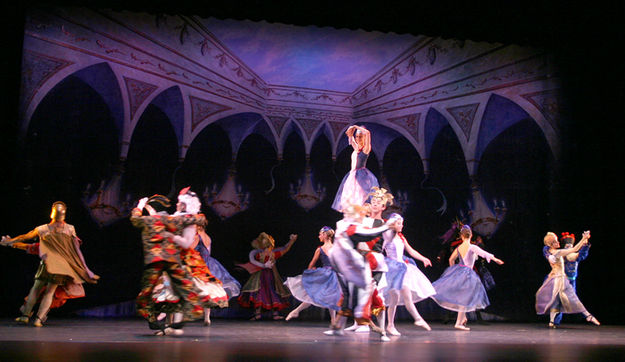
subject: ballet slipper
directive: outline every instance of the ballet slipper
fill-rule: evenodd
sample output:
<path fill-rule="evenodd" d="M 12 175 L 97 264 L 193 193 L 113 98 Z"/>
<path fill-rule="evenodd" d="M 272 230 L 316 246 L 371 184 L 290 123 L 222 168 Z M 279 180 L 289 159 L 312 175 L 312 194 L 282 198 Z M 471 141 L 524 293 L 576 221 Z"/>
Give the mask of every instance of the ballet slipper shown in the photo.
<path fill-rule="evenodd" d="M 431 331 L 431 328 L 425 320 L 421 319 L 422 320 L 415 321 L 414 324 L 416 326 L 422 327 L 423 328 L 427 330 L 427 331 Z M 465 322 L 466 324 L 466 321 Z"/>
<path fill-rule="evenodd" d="M 29 317 L 25 315 L 23 315 L 21 316 L 16 318 L 15 321 L 22 324 L 28 324 L 29 322 Z"/>
<path fill-rule="evenodd" d="M 590 315 L 587 318 L 586 316 L 586 321 L 587 321 L 596 325 L 600 325 L 600 323 L 594 316 Z"/>
<path fill-rule="evenodd" d="M 33 326 L 37 327 L 41 327 L 43 326 L 42 321 L 42 320 L 39 316 L 35 317 L 33 324 Z"/>
<path fill-rule="evenodd" d="M 296 312 L 295 311 L 291 311 L 287 316 L 285 319 L 287 321 L 291 320 L 290 319 L 296 318 L 300 315 Z"/>
<path fill-rule="evenodd" d="M 387 326 L 386 330 L 389 335 L 394 336 L 401 336 L 401 333 L 393 326 Z"/>
<path fill-rule="evenodd" d="M 457 324 L 456 323 L 455 328 L 461 330 L 468 331 L 471 329 L 461 324 Z"/>
<path fill-rule="evenodd" d="M 355 321 L 354 324 L 351 326 L 344 329 L 346 331 L 355 331 L 358 327 L 359 329 L 359 326 Z"/>
<path fill-rule="evenodd" d="M 549 328 L 556 329 L 556 324 L 554 322 L 550 321 L 548 325 Z"/>

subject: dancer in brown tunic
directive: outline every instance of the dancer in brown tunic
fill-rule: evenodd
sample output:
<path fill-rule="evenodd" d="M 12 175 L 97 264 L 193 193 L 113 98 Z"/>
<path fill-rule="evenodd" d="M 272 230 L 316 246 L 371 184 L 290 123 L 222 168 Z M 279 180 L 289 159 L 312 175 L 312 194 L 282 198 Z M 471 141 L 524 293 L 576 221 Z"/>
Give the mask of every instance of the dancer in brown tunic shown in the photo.
<path fill-rule="evenodd" d="M 34 326 L 41 327 L 46 319 L 53 300 L 83 297 L 85 293 L 81 283 L 88 283 L 95 284 L 100 277 L 89 270 L 80 249 L 81 240 L 77 237 L 74 226 L 64 222 L 67 208 L 64 202 L 58 201 L 52 205 L 51 222 L 37 227 L 28 233 L 12 238 L 5 236 L 0 240 L 0 245 L 19 247 L 23 242 L 39 238 L 39 254 L 41 261 L 39 268 L 35 276 L 35 282 L 28 295 L 25 305 L 21 308 L 22 316 L 17 318 L 17 322 L 28 324 L 34 306 L 39 300 L 40 304 L 36 317 L 33 322 Z M 58 286 L 63 288 L 57 293 Z"/>

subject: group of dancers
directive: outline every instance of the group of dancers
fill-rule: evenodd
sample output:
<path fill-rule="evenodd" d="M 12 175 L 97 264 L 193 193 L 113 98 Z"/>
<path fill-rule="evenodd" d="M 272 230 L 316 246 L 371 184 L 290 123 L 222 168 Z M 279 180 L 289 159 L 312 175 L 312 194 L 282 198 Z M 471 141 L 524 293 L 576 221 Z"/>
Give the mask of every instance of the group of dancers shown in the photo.
<path fill-rule="evenodd" d="M 430 298 L 443 308 L 457 313 L 455 329 L 467 331 L 467 313 L 486 308 L 490 303 L 483 282 L 473 268 L 478 257 L 502 265 L 503 261 L 471 242 L 473 234 L 469 225 L 459 225 L 458 241 L 448 261 L 449 265 L 439 279 L 431 283 L 416 265 L 415 259 L 428 268 L 432 262 L 413 248 L 403 234 L 404 218 L 396 212 L 383 219 L 382 214 L 393 201 L 392 194 L 380 187 L 376 178 L 365 166 L 371 149 L 371 134 L 366 128 L 355 125 L 347 129 L 346 134 L 352 149 L 351 168 L 340 184 L 332 207 L 343 215 L 335 227 L 323 226 L 317 235 L 321 243 L 304 273 L 283 282 L 276 268 L 276 260 L 287 253 L 298 238 L 293 233 L 285 246 L 276 248 L 274 237 L 262 231 L 253 241 L 248 263 L 239 265 L 251 274 L 243 288 L 211 254 L 211 238 L 205 233 L 206 219 L 201 212 L 201 203 L 197 195 L 187 187 L 179 192 L 175 213 L 168 214 L 172 202 L 162 194 L 141 198 L 131 213 L 130 220 L 141 232 L 144 260 L 141 288 L 136 300 L 137 311 L 158 335 L 181 335 L 186 322 L 203 318 L 206 326 L 210 325 L 210 309 L 227 307 L 234 296 L 241 306 L 254 309 L 252 320 L 261 320 L 263 310 L 271 311 L 272 319 L 283 319 L 279 312 L 288 308 L 291 295 L 302 303 L 287 315 L 286 321 L 297 318 L 302 310 L 312 305 L 330 310 L 330 328 L 325 335 L 339 336 L 349 331 L 378 333 L 382 342 L 400 334 L 395 325 L 396 308 L 402 304 L 412 317 L 416 326 L 432 330 L 416 309 L 415 303 Z M 38 255 L 41 260 L 33 285 L 21 308 L 17 322 L 29 325 L 36 303 L 40 307 L 31 324 L 41 328 L 50 308 L 59 307 L 68 299 L 84 296 L 83 283 L 96 283 L 99 278 L 86 265 L 74 227 L 64 221 L 67 207 L 62 201 L 52 204 L 51 222 L 37 227 L 29 233 L 15 237 L 4 236 L 0 243 Z M 588 322 L 600 324 L 580 302 L 575 290 L 577 263 L 588 255 L 590 233 L 586 231 L 575 246 L 573 234 L 565 234 L 566 246 L 561 249 L 557 236 L 550 232 L 545 236 L 543 254 L 553 269 L 536 294 L 536 313 L 550 315 L 549 327 L 555 327 L 560 323 L 561 313 L 582 313 Z M 353 318 L 354 325 L 346 327 L 347 318 Z"/>

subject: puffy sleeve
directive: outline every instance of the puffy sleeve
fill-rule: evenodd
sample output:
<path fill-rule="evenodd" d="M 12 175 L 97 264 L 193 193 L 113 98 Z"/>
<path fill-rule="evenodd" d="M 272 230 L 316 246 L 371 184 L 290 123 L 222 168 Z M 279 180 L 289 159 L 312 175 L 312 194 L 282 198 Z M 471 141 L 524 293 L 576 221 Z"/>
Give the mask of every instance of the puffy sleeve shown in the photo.
<path fill-rule="evenodd" d="M 479 256 L 487 260 L 489 263 L 494 256 L 493 254 L 487 252 L 476 245 L 471 244 L 470 246 L 474 253 Z"/>

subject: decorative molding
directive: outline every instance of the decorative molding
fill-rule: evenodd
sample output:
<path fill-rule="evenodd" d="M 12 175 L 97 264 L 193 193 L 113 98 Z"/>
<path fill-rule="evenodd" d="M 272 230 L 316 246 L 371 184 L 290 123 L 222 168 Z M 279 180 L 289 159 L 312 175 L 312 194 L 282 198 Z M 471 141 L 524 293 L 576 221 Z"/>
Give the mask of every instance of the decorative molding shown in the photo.
<path fill-rule="evenodd" d="M 411 114 L 403 116 L 388 119 L 388 121 L 401 127 L 408 131 L 413 138 L 418 142 L 419 138 L 418 139 L 419 133 L 419 124 L 421 113 L 414 113 L 416 114 Z"/>
<path fill-rule="evenodd" d="M 55 74 L 74 63 L 68 60 L 53 57 L 36 52 L 31 50 L 25 49 L 23 53 L 22 62 L 22 84 L 21 82 L 22 105 L 25 109 L 31 101 L 41 86 Z"/>
<path fill-rule="evenodd" d="M 231 109 L 232 108 L 218 103 L 206 100 L 192 96 L 189 96 L 189 99 L 191 107 L 191 130 L 194 131 L 198 124 L 207 118 L 218 113 Z"/>
<path fill-rule="evenodd" d="M 471 130 L 476 113 L 480 103 L 475 103 L 471 104 L 463 105 L 460 106 L 450 107 L 446 109 L 452 116 L 465 135 L 467 142 L 469 139 Z"/>
<path fill-rule="evenodd" d="M 558 129 L 560 118 L 560 104 L 559 89 L 554 89 L 550 90 L 540 91 L 521 95 L 537 108 L 554 129 Z"/>
<path fill-rule="evenodd" d="M 312 119 L 305 119 L 299 118 L 295 120 L 298 122 L 298 123 L 302 128 L 308 140 L 311 140 L 312 135 L 315 129 L 319 126 L 320 122 L 320 121 Z"/>
<path fill-rule="evenodd" d="M 284 127 L 287 122 L 289 118 L 290 117 L 280 116 L 267 116 L 267 117 L 273 125 L 275 130 L 276 130 L 277 135 L 280 136 Z"/>
<path fill-rule="evenodd" d="M 147 83 L 136 79 L 130 78 L 123 76 L 124 80 L 128 93 L 129 104 L 130 112 L 130 118 L 134 120 L 135 113 L 137 110 L 143 103 L 158 87 L 158 86 Z"/>

